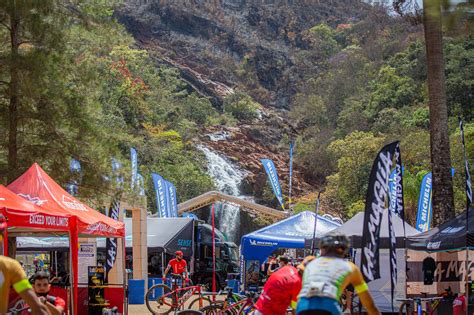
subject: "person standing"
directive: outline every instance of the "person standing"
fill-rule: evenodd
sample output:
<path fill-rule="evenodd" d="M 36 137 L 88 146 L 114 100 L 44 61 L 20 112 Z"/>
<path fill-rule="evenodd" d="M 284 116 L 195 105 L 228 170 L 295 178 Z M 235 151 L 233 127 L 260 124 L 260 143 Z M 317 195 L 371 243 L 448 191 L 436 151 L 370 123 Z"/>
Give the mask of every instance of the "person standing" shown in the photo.
<path fill-rule="evenodd" d="M 38 296 L 41 302 L 45 304 L 52 315 L 60 315 L 64 313 L 66 307 L 66 303 L 62 298 L 49 295 L 50 290 L 51 286 L 49 279 L 49 274 L 43 271 L 40 271 L 34 275 L 33 280 L 33 287 L 35 292 Z"/>

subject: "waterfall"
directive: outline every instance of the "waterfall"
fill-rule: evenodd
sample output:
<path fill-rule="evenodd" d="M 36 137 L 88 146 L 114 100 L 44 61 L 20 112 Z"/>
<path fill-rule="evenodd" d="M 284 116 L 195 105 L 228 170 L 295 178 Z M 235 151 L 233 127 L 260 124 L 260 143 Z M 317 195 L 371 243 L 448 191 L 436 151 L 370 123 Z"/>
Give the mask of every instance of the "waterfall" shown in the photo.
<path fill-rule="evenodd" d="M 198 145 L 197 148 L 204 153 L 208 163 L 208 172 L 215 184 L 218 190 L 224 193 L 234 196 L 243 197 L 240 192 L 240 185 L 245 176 L 244 172 L 234 165 L 224 157 L 202 145 Z M 230 204 L 215 204 L 216 224 L 219 230 L 226 234 L 229 240 L 235 240 L 239 231 L 240 217 L 240 207 Z"/>

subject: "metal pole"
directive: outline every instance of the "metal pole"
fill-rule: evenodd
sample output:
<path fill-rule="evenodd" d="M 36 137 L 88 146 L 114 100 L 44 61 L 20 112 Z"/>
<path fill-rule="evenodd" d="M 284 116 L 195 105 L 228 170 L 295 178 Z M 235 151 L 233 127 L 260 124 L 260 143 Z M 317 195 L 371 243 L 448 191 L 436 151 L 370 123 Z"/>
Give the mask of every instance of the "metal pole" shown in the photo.
<path fill-rule="evenodd" d="M 315 219 L 313 233 L 312 241 L 311 246 L 311 255 L 314 255 L 315 249 L 315 241 L 317 226 L 318 214 L 319 210 L 320 198 L 321 191 L 319 191 L 318 194 L 317 201 L 316 199 Z"/>
<path fill-rule="evenodd" d="M 289 203 L 288 208 L 289 206 L 289 211 L 292 212 L 292 206 L 291 208 L 292 201 L 291 196 L 292 198 L 292 176 L 293 158 L 293 152 L 294 146 L 293 142 L 290 142 L 290 152 L 289 171 Z"/>
<path fill-rule="evenodd" d="M 213 263 L 212 270 L 213 268 L 212 279 L 212 288 L 213 294 L 212 296 L 214 303 L 216 298 L 215 294 L 216 290 L 216 273 L 215 275 L 216 263 L 215 244 L 215 208 L 213 203 L 212 205 L 212 214 L 211 212 L 212 218 L 212 244 L 213 260 L 212 265 Z"/>

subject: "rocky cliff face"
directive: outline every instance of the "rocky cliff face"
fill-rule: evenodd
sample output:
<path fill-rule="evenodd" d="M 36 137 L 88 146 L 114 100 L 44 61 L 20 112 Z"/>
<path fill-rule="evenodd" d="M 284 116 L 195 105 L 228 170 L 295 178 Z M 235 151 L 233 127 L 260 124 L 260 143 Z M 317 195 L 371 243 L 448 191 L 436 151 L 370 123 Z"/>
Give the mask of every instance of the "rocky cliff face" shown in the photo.
<path fill-rule="evenodd" d="M 262 118 L 249 125 L 242 124 L 235 128 L 218 127 L 203 131 L 203 135 L 197 140 L 237 162 L 251 174 L 242 188 L 245 193 L 261 198 L 266 182 L 266 176 L 260 162 L 260 158 L 271 158 L 278 169 L 283 191 L 287 191 L 288 175 L 288 148 L 279 147 L 283 136 L 294 137 L 295 132 L 286 117 L 293 95 L 305 72 L 303 53 L 314 49 L 306 36 L 309 29 L 315 25 L 323 22 L 333 26 L 362 19 L 369 13 L 370 6 L 355 0 L 300 1 L 282 0 L 251 1 L 241 0 L 174 0 L 170 1 L 146 0 L 130 0 L 117 10 L 115 15 L 135 37 L 140 45 L 150 51 L 158 63 L 166 64 L 178 68 L 183 79 L 196 91 L 203 96 L 208 97 L 216 108 L 222 108 L 223 98 L 237 89 L 243 90 L 263 105 Z M 294 196 L 301 195 L 315 190 L 299 171 L 296 164 L 293 180 Z M 213 141 L 210 134 L 226 134 L 228 141 Z"/>
<path fill-rule="evenodd" d="M 255 1 L 237 0 L 202 1 L 178 0 L 167 1 L 151 0 L 129 0 L 116 12 L 116 16 L 139 41 L 143 46 L 159 53 L 159 58 L 180 68 L 186 79 L 197 87 L 203 79 L 230 87 L 243 89 L 262 104 L 280 108 L 289 108 L 296 84 L 301 79 L 297 54 L 311 48 L 304 33 L 315 25 L 323 22 L 333 26 L 361 19 L 367 15 L 369 10 L 369 6 L 357 0 L 300 1 L 280 0 Z M 230 91 L 210 87 L 201 92 L 211 97 L 215 105 L 221 105 L 220 99 Z"/>

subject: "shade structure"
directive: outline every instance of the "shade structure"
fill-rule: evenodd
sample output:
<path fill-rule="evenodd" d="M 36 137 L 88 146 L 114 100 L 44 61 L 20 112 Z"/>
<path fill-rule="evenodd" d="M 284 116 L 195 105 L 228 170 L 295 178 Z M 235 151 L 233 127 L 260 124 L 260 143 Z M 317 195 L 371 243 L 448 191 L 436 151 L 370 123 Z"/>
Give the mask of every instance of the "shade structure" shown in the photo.
<path fill-rule="evenodd" d="M 351 241 L 351 246 L 354 248 L 362 248 L 362 239 L 364 223 L 364 212 L 360 212 L 342 225 L 333 230 L 342 233 L 349 237 Z M 396 246 L 400 248 L 404 247 L 404 232 L 403 225 L 405 225 L 405 232 L 407 237 L 415 235 L 420 232 L 396 215 L 392 215 L 392 223 L 396 238 Z M 380 248 L 389 248 L 390 238 L 389 240 L 388 223 L 388 208 L 383 213 L 380 234 Z M 309 248 L 312 240 L 307 238 L 306 243 L 306 247 Z M 319 241 L 319 238 L 316 239 L 316 245 Z"/>
<path fill-rule="evenodd" d="M 192 255 L 193 223 L 193 219 L 189 218 L 157 218 L 147 217 L 147 232 L 148 230 L 147 241 L 148 249 L 160 252 L 173 253 L 178 250 L 183 251 L 184 255 L 188 257 Z M 69 250 L 69 242 L 67 238 L 49 237 L 36 238 L 28 237 L 19 237 L 17 240 L 17 248 L 24 251 L 29 250 L 64 251 Z M 133 242 L 132 218 L 124 218 L 126 234 L 125 238 L 126 248 L 133 248 Z M 97 248 L 106 249 L 106 238 L 97 238 Z"/>
<path fill-rule="evenodd" d="M 470 249 L 474 248 L 474 207 L 469 207 L 469 222 L 467 231 L 466 229 L 466 211 L 465 211 L 454 218 L 437 227 L 409 238 L 407 241 L 407 247 L 414 250 L 434 252 L 460 250 L 468 248 Z"/>
<path fill-rule="evenodd" d="M 49 211 L 66 215 L 77 217 L 77 227 L 78 231 L 81 236 L 96 236 L 117 237 L 124 236 L 124 224 L 108 217 L 89 207 L 69 194 L 58 184 L 35 162 L 27 171 L 7 187 L 18 195 Z"/>
<path fill-rule="evenodd" d="M 38 232 L 51 232 L 68 233 L 71 229 L 72 220 L 71 219 L 72 215 L 55 210 L 43 208 L 36 205 L 17 195 L 4 186 L 0 184 L 0 212 L 7 218 L 10 229 L 18 232 L 35 230 Z"/>
<path fill-rule="evenodd" d="M 266 227 L 259 230 L 243 236 L 241 240 L 241 254 L 247 259 L 258 260 L 262 262 L 275 250 L 279 248 L 304 248 L 306 238 L 312 237 L 313 233 L 316 213 L 305 211 Z M 340 223 L 336 222 L 324 217 L 318 215 L 316 235 L 321 235 L 334 229 L 340 226 Z"/>
<path fill-rule="evenodd" d="M 81 202 L 69 194 L 58 184 L 35 162 L 27 171 L 7 187 L 18 195 L 28 200 L 47 211 L 54 213 L 60 213 L 70 216 L 70 233 L 73 283 L 73 314 L 77 314 L 78 304 L 78 236 L 92 237 L 96 236 L 115 237 L 123 237 L 125 233 L 124 223 L 112 219 L 94 210 Z"/>

